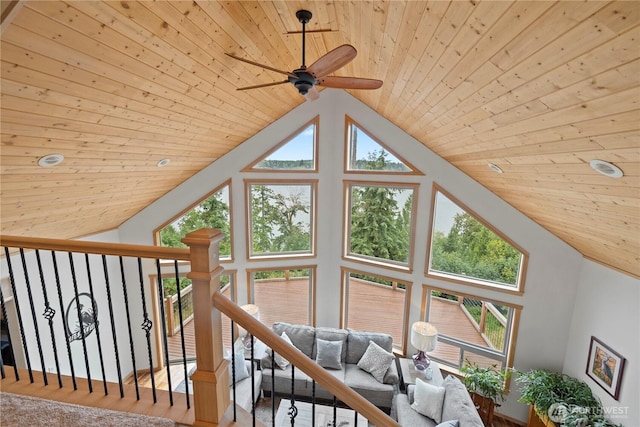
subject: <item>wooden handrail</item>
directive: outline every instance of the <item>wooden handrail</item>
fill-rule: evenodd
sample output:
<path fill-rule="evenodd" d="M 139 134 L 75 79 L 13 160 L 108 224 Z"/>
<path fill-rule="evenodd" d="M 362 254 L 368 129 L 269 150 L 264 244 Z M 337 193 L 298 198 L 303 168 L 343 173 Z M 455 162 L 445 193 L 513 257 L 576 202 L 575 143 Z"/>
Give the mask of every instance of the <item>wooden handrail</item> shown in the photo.
<path fill-rule="evenodd" d="M 72 240 L 51 239 L 30 237 L 8 236 L 1 235 L 0 238 L 0 246 L 31 249 L 49 250 L 121 256 L 146 258 L 190 261 L 190 251 L 186 248 L 174 248 L 155 246 L 123 244 L 113 243 Z"/>
<path fill-rule="evenodd" d="M 253 317 L 220 293 L 216 292 L 213 296 L 213 302 L 215 307 L 286 359 L 296 367 L 304 372 L 343 402 L 377 426 L 384 427 L 400 427 L 397 423 L 381 410 L 342 382 L 330 374 L 300 351 L 277 335 L 269 328 Z"/>

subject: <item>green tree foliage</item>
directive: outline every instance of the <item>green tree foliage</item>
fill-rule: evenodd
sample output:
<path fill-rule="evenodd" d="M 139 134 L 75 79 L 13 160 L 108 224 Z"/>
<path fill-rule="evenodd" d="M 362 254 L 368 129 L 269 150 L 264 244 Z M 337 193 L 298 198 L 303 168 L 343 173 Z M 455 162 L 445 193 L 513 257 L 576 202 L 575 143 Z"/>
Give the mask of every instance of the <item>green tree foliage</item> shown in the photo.
<path fill-rule="evenodd" d="M 218 229 L 225 233 L 225 237 L 220 243 L 220 254 L 223 256 L 231 256 L 231 251 L 229 205 L 222 200 L 222 192 L 217 192 L 186 213 L 179 219 L 175 225 L 171 224 L 162 229 L 160 233 L 162 246 L 175 247 L 187 247 L 181 240 L 187 233 L 203 228 L 213 228 Z"/>
<path fill-rule="evenodd" d="M 431 254 L 431 269 L 438 271 L 467 276 L 512 285 L 516 284 L 521 256 L 520 252 L 514 248 L 466 212 L 456 214 L 453 225 L 448 235 L 441 232 L 434 232 Z"/>
<path fill-rule="evenodd" d="M 164 278 L 162 281 L 164 292 L 165 297 L 168 296 L 174 295 L 177 293 L 176 280 L 175 278 Z M 180 290 L 184 289 L 192 283 L 191 279 L 184 277 L 180 277 Z"/>
<path fill-rule="evenodd" d="M 308 215 L 311 209 L 310 204 L 302 190 L 296 191 L 291 187 L 289 192 L 277 192 L 265 185 L 253 185 L 251 189 L 252 248 L 254 254 L 291 252 L 298 251 L 306 251 L 310 249 L 311 242 L 308 222 L 301 221 L 300 218 Z"/>
<path fill-rule="evenodd" d="M 399 208 L 397 199 L 402 189 L 382 186 L 353 186 L 351 197 L 352 204 L 351 211 L 350 248 L 352 253 L 400 262 L 408 262 L 409 242 L 413 196 L 409 196 L 403 207 Z M 384 169 L 387 154 L 383 149 L 369 154 L 367 167 L 376 170 Z"/>

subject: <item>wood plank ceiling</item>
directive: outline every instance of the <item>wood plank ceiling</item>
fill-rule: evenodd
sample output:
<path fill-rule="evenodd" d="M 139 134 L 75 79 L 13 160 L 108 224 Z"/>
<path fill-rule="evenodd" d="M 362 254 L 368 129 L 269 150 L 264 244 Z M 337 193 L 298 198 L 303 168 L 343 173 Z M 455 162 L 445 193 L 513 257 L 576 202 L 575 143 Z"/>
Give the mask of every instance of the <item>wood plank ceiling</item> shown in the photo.
<path fill-rule="evenodd" d="M 234 1 L 154 2 L 118 1 L 50 1 L 2 2 L 1 81 L 2 110 L 1 183 L 2 234 L 71 238 L 113 228 L 305 100 L 288 85 L 237 93 L 237 87 L 276 81 L 283 76 L 228 58 L 225 51 L 287 71 L 298 67 L 301 57 L 300 36 L 286 34 L 301 29 L 294 12 L 304 7 L 314 14 L 308 30 L 331 29 L 307 37 L 307 63 L 345 42 L 356 46 L 359 56 L 336 74 L 381 78 L 385 85 L 378 91 L 352 91 L 353 95 L 589 258 L 640 278 L 640 58 L 640 2 L 634 1 L 609 2 L 539 1 L 370 1 L 366 2 Z M 606 160 L 623 169 L 625 176 L 616 180 L 593 172 L 588 163 L 592 159 Z M 37 159 L 48 153 L 63 153 L 65 162 L 54 168 L 38 168 Z M 491 161 L 505 171 L 498 175 L 486 166 Z M 172 163 L 160 170 L 155 163 L 169 157 Z"/>

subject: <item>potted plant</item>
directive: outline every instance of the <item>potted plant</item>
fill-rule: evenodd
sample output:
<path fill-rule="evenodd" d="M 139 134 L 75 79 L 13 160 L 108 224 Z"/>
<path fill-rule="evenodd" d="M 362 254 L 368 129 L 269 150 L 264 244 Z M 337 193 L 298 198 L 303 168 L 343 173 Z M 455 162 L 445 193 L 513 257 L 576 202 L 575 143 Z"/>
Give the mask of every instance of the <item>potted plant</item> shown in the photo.
<path fill-rule="evenodd" d="M 493 426 L 493 416 L 495 407 L 505 400 L 506 386 L 506 382 L 510 377 L 512 373 L 511 369 L 503 369 L 499 370 L 495 364 L 488 367 L 482 367 L 466 359 L 464 366 L 459 370 L 464 376 L 462 380 L 469 392 L 481 418 L 486 425 Z"/>
<path fill-rule="evenodd" d="M 523 373 L 519 372 L 516 381 L 520 388 L 521 395 L 518 401 L 532 406 L 533 410 L 538 417 L 569 426 L 579 426 L 584 427 L 589 426 L 600 427 L 618 425 L 606 419 L 602 414 L 602 405 L 598 398 L 594 396 L 590 388 L 586 383 L 568 375 L 546 370 L 538 369 Z"/>

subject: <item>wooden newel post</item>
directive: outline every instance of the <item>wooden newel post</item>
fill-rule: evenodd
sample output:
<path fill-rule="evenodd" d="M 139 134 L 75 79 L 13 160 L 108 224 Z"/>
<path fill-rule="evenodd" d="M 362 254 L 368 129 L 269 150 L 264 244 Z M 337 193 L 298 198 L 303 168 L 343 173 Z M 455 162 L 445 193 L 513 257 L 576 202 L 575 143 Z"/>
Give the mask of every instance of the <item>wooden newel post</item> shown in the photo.
<path fill-rule="evenodd" d="M 196 425 L 218 424 L 221 420 L 230 403 L 228 361 L 223 358 L 222 329 L 221 312 L 214 308 L 213 301 L 213 295 L 219 291 L 219 277 L 223 270 L 219 263 L 219 242 L 225 237 L 221 231 L 213 229 L 200 229 L 186 235 L 182 242 L 190 247 L 191 272 L 186 276 L 192 280 L 194 320 L 197 366 L 196 370 L 192 376 L 194 397 L 195 421 Z"/>

